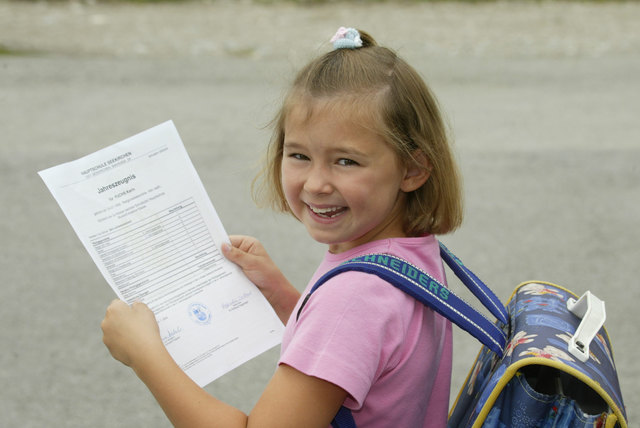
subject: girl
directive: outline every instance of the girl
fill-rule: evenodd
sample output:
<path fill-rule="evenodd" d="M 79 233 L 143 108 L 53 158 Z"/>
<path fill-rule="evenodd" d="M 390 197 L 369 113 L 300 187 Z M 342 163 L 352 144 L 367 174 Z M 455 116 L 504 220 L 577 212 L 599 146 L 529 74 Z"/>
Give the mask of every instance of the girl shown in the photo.
<path fill-rule="evenodd" d="M 353 257 L 374 252 L 389 253 L 408 260 L 444 283 L 444 272 L 435 235 L 453 231 L 461 222 L 461 193 L 457 171 L 436 101 L 417 72 L 390 50 L 379 46 L 367 33 L 341 28 L 333 39 L 335 49 L 310 63 L 298 74 L 278 114 L 259 193 L 278 210 L 292 213 L 306 228 L 313 239 L 328 245 L 328 251 L 310 282 L 310 286 L 327 270 Z M 112 302 L 103 321 L 104 341 L 114 358 L 131 367 L 152 392 L 174 426 L 327 427 L 342 404 L 352 410 L 358 427 L 437 427 L 446 425 L 451 367 L 451 326 L 448 321 L 376 276 L 358 272 L 346 272 L 328 281 L 310 298 L 297 319 L 300 294 L 275 266 L 257 239 L 235 235 L 222 250 L 227 258 L 238 264 L 263 293 L 286 325 L 279 364 L 269 384 L 249 416 L 221 402 L 193 383 L 172 360 L 162 344 L 153 313 L 143 303 Z"/>

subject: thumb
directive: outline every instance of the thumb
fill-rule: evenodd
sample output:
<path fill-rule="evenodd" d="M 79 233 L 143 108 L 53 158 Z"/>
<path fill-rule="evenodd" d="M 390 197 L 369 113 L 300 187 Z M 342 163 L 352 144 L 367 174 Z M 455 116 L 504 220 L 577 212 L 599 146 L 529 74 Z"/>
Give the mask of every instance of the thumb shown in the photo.
<path fill-rule="evenodd" d="M 246 257 L 248 254 L 241 250 L 233 246 L 228 243 L 223 243 L 221 246 L 222 253 L 228 260 L 241 266 L 242 267 L 244 261 L 246 264 Z"/>
<path fill-rule="evenodd" d="M 228 243 L 224 242 L 221 246 L 221 250 L 224 256 L 229 259 L 232 257 L 233 257 L 233 247 Z"/>

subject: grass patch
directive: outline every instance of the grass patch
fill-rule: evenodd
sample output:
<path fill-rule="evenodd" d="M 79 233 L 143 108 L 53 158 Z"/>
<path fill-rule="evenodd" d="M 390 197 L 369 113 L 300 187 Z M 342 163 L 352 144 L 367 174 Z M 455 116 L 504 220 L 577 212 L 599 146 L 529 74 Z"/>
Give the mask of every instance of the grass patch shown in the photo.
<path fill-rule="evenodd" d="M 0 56 L 24 56 L 32 54 L 36 53 L 31 51 L 21 49 L 17 49 L 11 48 L 5 45 L 0 43 Z"/>

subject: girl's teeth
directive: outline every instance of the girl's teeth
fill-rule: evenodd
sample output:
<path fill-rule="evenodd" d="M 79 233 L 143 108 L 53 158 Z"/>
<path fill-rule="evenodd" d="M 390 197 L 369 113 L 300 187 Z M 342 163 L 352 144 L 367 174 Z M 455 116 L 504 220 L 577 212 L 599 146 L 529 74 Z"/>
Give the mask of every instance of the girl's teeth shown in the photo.
<path fill-rule="evenodd" d="M 332 208 L 312 208 L 312 209 L 314 212 L 323 214 L 331 212 L 334 212 L 338 209 L 334 207 Z"/>
<path fill-rule="evenodd" d="M 338 207 L 322 208 L 309 207 L 316 214 L 321 215 L 327 217 L 332 217 L 336 215 L 342 211 L 342 208 Z"/>

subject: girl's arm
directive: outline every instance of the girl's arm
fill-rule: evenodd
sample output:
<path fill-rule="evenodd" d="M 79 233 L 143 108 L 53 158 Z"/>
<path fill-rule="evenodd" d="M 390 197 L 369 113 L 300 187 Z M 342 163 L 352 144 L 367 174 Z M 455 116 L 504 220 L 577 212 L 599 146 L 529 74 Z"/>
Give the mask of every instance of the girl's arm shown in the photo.
<path fill-rule="evenodd" d="M 282 322 L 286 324 L 300 296 L 300 292 L 289 282 L 271 259 L 264 248 L 257 239 L 248 236 L 230 235 L 231 246 L 224 244 L 221 249 L 226 258 L 240 266 L 249 279 L 257 286 L 269 302 Z"/>
<path fill-rule="evenodd" d="M 251 413 L 247 415 L 215 398 L 197 385 L 181 370 L 168 353 L 161 340 L 154 314 L 147 306 L 141 303 L 135 303 L 131 306 L 116 299 L 109 307 L 102 325 L 104 342 L 114 358 L 131 367 L 152 393 L 173 425 L 177 427 L 292 427 L 327 427 L 347 395 L 344 390 L 333 384 L 304 374 L 286 365 L 280 365 Z"/>

